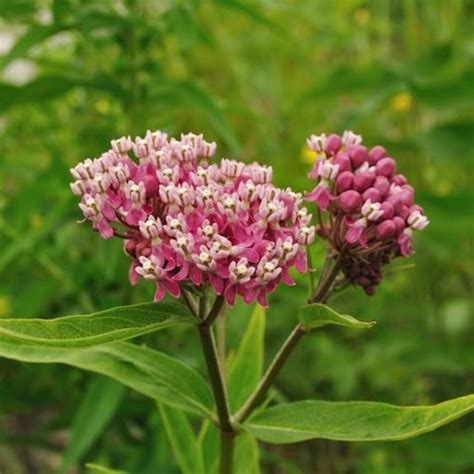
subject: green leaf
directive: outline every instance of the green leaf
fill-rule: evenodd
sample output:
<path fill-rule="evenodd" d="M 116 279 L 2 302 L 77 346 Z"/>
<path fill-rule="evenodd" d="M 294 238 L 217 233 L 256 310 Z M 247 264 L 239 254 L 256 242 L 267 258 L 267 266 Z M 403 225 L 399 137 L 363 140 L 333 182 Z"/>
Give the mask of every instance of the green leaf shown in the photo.
<path fill-rule="evenodd" d="M 198 437 L 203 457 L 206 474 L 217 474 L 219 462 L 219 433 L 217 427 L 207 418 L 202 424 Z"/>
<path fill-rule="evenodd" d="M 159 404 L 159 409 L 164 423 L 168 438 L 172 448 L 175 457 L 182 473 L 185 474 L 204 474 L 204 467 L 201 449 L 191 425 L 186 416 L 182 411 Z"/>
<path fill-rule="evenodd" d="M 160 352 L 124 342 L 119 342 L 86 348 L 66 348 L 50 347 L 21 342 L 11 339 L 5 338 L 0 341 L 0 356 L 19 361 L 38 363 L 62 363 L 107 376 L 159 402 L 202 416 L 213 416 L 212 411 L 213 407 L 212 396 L 204 381 L 199 374 L 178 360 Z M 151 360 L 155 361 L 152 365 Z"/>
<path fill-rule="evenodd" d="M 472 138 L 474 134 L 474 120 L 456 120 L 438 125 L 434 127 L 418 137 L 419 142 L 431 159 L 435 162 L 445 162 L 449 163 L 455 160 L 464 165 L 474 162 L 474 148 L 472 145 Z"/>
<path fill-rule="evenodd" d="M 62 462 L 61 472 L 80 461 L 86 453 L 103 432 L 107 425 L 113 417 L 122 400 L 125 393 L 125 387 L 122 385 L 108 378 L 102 377 L 94 377 L 88 387 L 84 397 L 77 411 L 72 424 L 72 433 Z"/>
<path fill-rule="evenodd" d="M 124 362 L 133 364 L 138 369 L 142 371 L 153 379 L 165 385 L 172 387 L 180 392 L 180 396 L 190 403 L 195 404 L 200 410 L 209 412 L 210 408 L 213 407 L 213 398 L 207 383 L 198 373 L 177 359 L 158 351 L 148 348 L 126 343 L 119 344 L 110 344 L 102 348 L 104 352 Z"/>
<path fill-rule="evenodd" d="M 235 357 L 230 361 L 228 369 L 228 390 L 230 406 L 232 411 L 237 410 L 251 394 L 257 385 L 262 375 L 264 358 L 264 341 L 265 319 L 265 310 L 257 304 L 250 317 L 247 328 Z"/>
<path fill-rule="evenodd" d="M 232 9 L 248 17 L 261 25 L 265 26 L 284 37 L 288 37 L 288 31 L 278 24 L 271 20 L 266 16 L 258 9 L 256 5 L 251 5 L 239 0 L 216 0 L 216 4 L 226 8 Z"/>
<path fill-rule="evenodd" d="M 87 463 L 86 466 L 89 472 L 93 474 L 127 474 L 127 472 L 122 470 L 118 470 L 112 469 L 93 463 Z"/>
<path fill-rule="evenodd" d="M 242 433 L 237 437 L 236 442 L 234 465 L 234 474 L 260 474 L 259 452 L 258 441 L 248 433 Z"/>
<path fill-rule="evenodd" d="M 429 406 L 412 406 L 404 407 L 375 402 L 356 401 L 350 402 L 304 401 L 278 405 L 258 414 L 242 426 L 243 428 L 264 442 L 273 443 L 292 443 L 317 438 L 346 441 L 377 441 L 400 440 L 417 436 L 433 430 L 467 414 L 474 411 L 474 395 L 469 395 Z"/>
<path fill-rule="evenodd" d="M 0 319 L 0 340 L 2 335 L 22 341 L 48 346 L 71 347 L 81 347 L 128 339 L 178 324 L 194 322 L 186 307 L 173 303 L 145 303 L 142 304 L 118 307 L 85 315 L 68 316 L 54 319 Z"/>
<path fill-rule="evenodd" d="M 21 86 L 16 86 L 6 83 L 0 83 L 0 106 L 4 112 L 9 107 L 34 102 L 41 102 L 45 100 L 52 99 L 63 95 L 75 87 L 82 87 L 104 91 L 118 98 L 123 98 L 125 94 L 121 87 L 113 78 L 103 75 L 91 78 L 75 77 L 55 74 L 41 76 Z"/>
<path fill-rule="evenodd" d="M 315 303 L 302 308 L 299 313 L 299 317 L 300 321 L 304 326 L 306 330 L 309 330 L 331 324 L 355 328 L 371 328 L 375 323 L 374 321 L 367 322 L 358 320 L 351 316 L 346 314 L 340 314 L 331 308 L 323 304 Z"/>

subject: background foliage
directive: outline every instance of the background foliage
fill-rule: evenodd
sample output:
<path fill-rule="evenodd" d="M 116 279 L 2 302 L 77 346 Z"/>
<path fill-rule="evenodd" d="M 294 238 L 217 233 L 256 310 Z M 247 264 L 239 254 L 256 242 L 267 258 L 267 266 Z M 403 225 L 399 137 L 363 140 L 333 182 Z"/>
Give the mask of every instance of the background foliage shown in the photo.
<path fill-rule="evenodd" d="M 297 350 L 278 381 L 275 396 L 282 400 L 311 398 L 377 400 L 401 404 L 432 403 L 472 392 L 474 375 L 472 285 L 474 129 L 473 4 L 471 0 L 300 0 L 296 2 L 285 0 L 155 0 L 0 0 L 0 140 L 0 316 L 30 317 L 78 313 L 149 300 L 154 288 L 144 283 L 132 290 L 127 281 L 127 261 L 118 242 L 101 240 L 86 226 L 77 225 L 80 214 L 68 187 L 68 169 L 83 157 L 99 155 L 113 137 L 159 128 L 169 132 L 200 131 L 218 142 L 219 155 L 272 164 L 277 184 L 308 190 L 308 156 L 302 145 L 308 133 L 352 128 L 370 143 L 382 142 L 399 162 L 399 167 L 418 188 L 418 198 L 432 221 L 430 227 L 418 237 L 416 256 L 389 269 L 383 286 L 371 299 L 351 289 L 332 302 L 340 309 L 379 324 L 367 333 L 329 327 L 313 335 Z M 153 403 L 105 379 L 61 366 L 35 366 L 2 360 L 0 368 L 0 471 L 7 473 L 49 473 L 61 466 L 65 472 L 88 472 L 84 462 L 93 462 L 142 474 L 179 472 L 166 441 L 164 419 Z M 262 468 L 265 473 L 389 474 L 414 473 L 469 473 L 474 467 L 474 429 L 470 418 L 415 440 L 396 443 L 352 444 L 319 440 L 285 446 L 264 446 Z M 294 289 L 274 293 L 267 317 L 266 351 L 268 360 L 295 322 L 295 308 L 306 297 L 304 280 Z M 194 367 L 202 365 L 194 334 L 178 330 L 140 337 L 142 342 L 178 356 Z M 234 350 L 248 318 L 233 310 L 228 319 L 228 346 Z M 322 256 L 322 244 L 314 253 Z"/>

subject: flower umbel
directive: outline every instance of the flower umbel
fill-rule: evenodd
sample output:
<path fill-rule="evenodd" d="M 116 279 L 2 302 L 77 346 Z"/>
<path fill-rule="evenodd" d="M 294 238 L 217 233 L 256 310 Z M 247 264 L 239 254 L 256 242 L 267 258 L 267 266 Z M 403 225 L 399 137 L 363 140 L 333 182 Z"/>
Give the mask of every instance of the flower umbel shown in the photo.
<path fill-rule="evenodd" d="M 228 304 L 233 305 L 237 294 L 247 303 L 257 300 L 262 305 L 267 306 L 267 294 L 275 289 L 279 283 L 295 284 L 289 275 L 289 269 L 294 266 L 301 272 L 306 270 L 306 245 L 314 240 L 315 230 L 310 224 L 311 217 L 302 205 L 303 196 L 288 189 L 277 189 L 272 183 L 272 169 L 255 163 L 249 165 L 238 161 L 225 159 L 218 164 L 208 164 L 208 160 L 215 154 L 216 144 L 205 141 L 202 135 L 183 134 L 180 139 L 170 138 L 163 132 L 148 132 L 144 138 L 123 137 L 111 142 L 111 149 L 96 159 L 87 159 L 70 170 L 76 181 L 71 184 L 72 191 L 81 198 L 80 207 L 86 220 L 90 220 L 94 229 L 105 239 L 115 236 L 123 238 L 125 252 L 131 257 L 130 280 L 133 285 L 141 278 L 156 282 L 155 300 L 159 300 L 167 293 L 179 298 L 183 285 L 211 286 L 217 294 L 223 294 Z M 328 170 L 328 181 L 333 173 Z"/>
<path fill-rule="evenodd" d="M 396 161 L 390 157 L 382 146 L 375 146 L 369 150 L 362 143 L 362 137 L 346 130 L 341 136 L 334 134 L 327 137 L 323 134 L 319 136 L 313 135 L 307 141 L 309 148 L 316 152 L 316 161 L 308 176 L 317 182 L 315 188 L 305 196 L 307 200 L 316 203 L 320 211 L 328 211 L 324 213 L 318 212 L 319 220 L 317 232 L 330 242 L 335 254 L 339 255 L 341 268 L 350 283 L 361 286 L 369 294 L 373 294 L 382 277 L 382 266 L 398 256 L 409 256 L 412 252 L 412 240 L 414 232 L 423 230 L 429 222 L 421 207 L 414 203 L 414 189 L 403 174 L 396 174 Z"/>

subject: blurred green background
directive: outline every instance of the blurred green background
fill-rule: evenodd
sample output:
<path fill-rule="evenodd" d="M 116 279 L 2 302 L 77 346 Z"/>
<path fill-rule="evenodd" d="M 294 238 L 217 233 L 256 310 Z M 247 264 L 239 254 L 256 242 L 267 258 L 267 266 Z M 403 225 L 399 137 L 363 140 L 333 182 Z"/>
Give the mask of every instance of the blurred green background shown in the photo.
<path fill-rule="evenodd" d="M 417 189 L 417 197 L 432 223 L 416 240 L 416 255 L 387 269 L 384 283 L 373 298 L 351 289 L 333 301 L 334 305 L 361 318 L 378 320 L 377 328 L 362 333 L 338 328 L 318 331 L 300 346 L 278 380 L 275 396 L 283 400 L 313 398 L 337 400 L 364 399 L 404 404 L 425 404 L 466 394 L 474 390 L 473 284 L 474 56 L 474 2 L 457 0 L 181 0 L 0 0 L 0 317 L 59 316 L 151 299 L 154 289 L 144 282 L 132 290 L 127 281 L 128 260 L 122 253 L 121 242 L 100 240 L 88 227 L 75 223 L 81 216 L 70 190 L 68 169 L 81 159 L 98 156 L 114 137 L 159 129 L 175 134 L 185 131 L 204 132 L 207 138 L 218 142 L 218 155 L 272 164 L 277 184 L 303 190 L 310 188 L 306 175 L 310 165 L 303 145 L 308 134 L 353 129 L 369 144 L 383 143 Z M 95 462 L 141 474 L 178 473 L 153 403 L 108 381 L 64 366 L 35 366 L 0 360 L 0 473 L 52 473 L 63 461 L 71 473 L 87 472 L 84 462 Z M 285 446 L 262 446 L 262 473 L 383 474 L 472 473 L 474 466 L 474 429 L 472 416 L 419 439 L 397 443 L 355 444 L 317 441 Z M 267 321 L 266 353 L 269 359 L 295 323 L 295 308 L 305 300 L 305 280 L 294 289 L 281 289 L 273 295 Z M 140 338 L 196 366 L 202 366 L 194 333 L 168 331 Z M 235 347 L 247 318 L 233 310 L 228 319 L 229 350 Z M 325 247 L 318 243 L 314 254 L 322 255 Z"/>

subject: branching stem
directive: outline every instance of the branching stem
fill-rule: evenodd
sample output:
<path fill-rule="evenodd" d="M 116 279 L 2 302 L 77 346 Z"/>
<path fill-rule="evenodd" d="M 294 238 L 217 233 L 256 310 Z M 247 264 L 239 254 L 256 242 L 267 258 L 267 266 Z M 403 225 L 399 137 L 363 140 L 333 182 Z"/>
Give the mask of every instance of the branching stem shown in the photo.
<path fill-rule="evenodd" d="M 299 323 L 295 327 L 281 347 L 268 368 L 255 390 L 234 416 L 233 420 L 237 423 L 245 421 L 252 412 L 259 404 L 263 399 L 291 353 L 306 332 L 304 326 Z M 331 259 L 328 257 L 325 263 L 319 283 L 315 295 L 309 299 L 309 303 L 321 303 L 325 301 L 329 295 L 335 280 L 339 272 L 342 258 L 340 254 L 329 271 L 328 268 Z"/>

